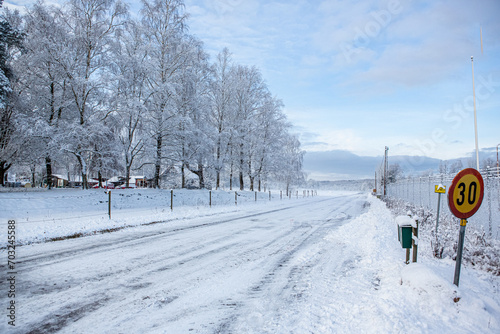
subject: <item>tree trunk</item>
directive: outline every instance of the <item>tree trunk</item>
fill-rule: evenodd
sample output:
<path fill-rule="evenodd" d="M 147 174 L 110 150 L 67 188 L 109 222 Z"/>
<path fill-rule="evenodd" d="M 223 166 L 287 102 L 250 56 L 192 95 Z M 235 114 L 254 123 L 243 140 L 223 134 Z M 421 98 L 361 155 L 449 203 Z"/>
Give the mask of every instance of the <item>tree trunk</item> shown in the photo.
<path fill-rule="evenodd" d="M 244 162 L 243 155 L 243 146 L 244 145 L 240 144 L 240 162 L 239 171 L 239 175 L 240 191 L 243 191 L 244 189 L 243 169 Z"/>
<path fill-rule="evenodd" d="M 254 191 L 254 176 L 252 176 L 252 162 L 251 158 L 249 158 L 248 167 L 249 168 L 248 173 L 249 178 L 250 182 L 250 191 Z"/>
<path fill-rule="evenodd" d="M 7 171 L 11 166 L 13 164 L 7 164 L 7 162 L 5 161 L 0 161 L 0 181 L 2 186 L 5 186 L 5 175 Z"/>
<path fill-rule="evenodd" d="M 155 172 L 153 182 L 153 187 L 159 189 L 160 187 L 160 171 L 161 167 L 162 151 L 162 139 L 161 135 L 158 135 L 157 142 L 157 154 L 155 166 Z"/>
<path fill-rule="evenodd" d="M 85 160 L 79 154 L 75 154 L 77 158 L 77 162 L 78 161 L 81 168 L 82 184 L 82 189 L 88 189 L 87 174 L 87 168 Z M 51 175 L 50 178 L 51 180 Z"/>
<path fill-rule="evenodd" d="M 35 181 L 36 168 L 36 164 L 35 166 L 34 164 L 31 170 L 32 174 L 32 179 L 31 181 L 32 187 L 35 187 L 36 183 L 35 184 L 36 179 Z"/>
<path fill-rule="evenodd" d="M 199 181 L 199 185 L 200 189 L 204 189 L 205 187 L 204 179 L 203 166 L 202 164 L 198 164 L 198 168 L 199 174 L 198 172 Z"/>
<path fill-rule="evenodd" d="M 130 165 L 127 165 L 126 168 L 126 176 L 125 174 L 126 179 L 125 186 L 128 188 L 130 185 Z"/>
<path fill-rule="evenodd" d="M 232 192 L 233 180 L 233 163 L 231 163 L 230 172 L 230 181 L 229 179 L 230 185 L 230 189 Z"/>
<path fill-rule="evenodd" d="M 46 167 L 47 181 L 48 189 L 50 190 L 52 187 L 52 168 L 51 159 L 48 155 L 45 160 L 46 160 Z"/>
<path fill-rule="evenodd" d="M 186 188 L 185 179 L 185 164 L 183 161 L 181 168 L 181 187 L 182 189 Z"/>
<path fill-rule="evenodd" d="M 219 138 L 217 146 L 217 157 L 216 164 L 217 162 L 216 179 L 216 190 L 220 188 L 220 168 L 221 170 L 220 161 L 220 154 L 221 156 L 220 150 L 221 152 L 220 145 L 220 138 Z"/>
<path fill-rule="evenodd" d="M 87 180 L 87 176 L 86 173 L 82 172 L 82 189 L 87 190 L 85 189 L 89 189 Z"/>

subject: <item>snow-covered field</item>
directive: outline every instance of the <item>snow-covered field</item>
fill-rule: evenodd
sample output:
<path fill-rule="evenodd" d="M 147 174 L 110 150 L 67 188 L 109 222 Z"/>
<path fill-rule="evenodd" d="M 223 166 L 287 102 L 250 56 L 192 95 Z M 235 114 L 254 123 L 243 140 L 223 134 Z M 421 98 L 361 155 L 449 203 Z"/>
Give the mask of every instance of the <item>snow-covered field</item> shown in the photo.
<path fill-rule="evenodd" d="M 345 192 L 305 198 L 279 199 L 279 193 L 269 202 L 269 194 L 261 194 L 256 203 L 252 193 L 241 194 L 237 207 L 234 203 L 234 193 L 221 194 L 221 204 L 209 206 L 202 192 L 177 193 L 177 204 L 170 212 L 170 192 L 123 190 L 123 196 L 113 194 L 112 204 L 116 206 L 111 221 L 107 215 L 106 198 L 94 199 L 100 192 L 0 193 L 1 220 L 16 219 L 16 234 L 24 246 L 17 247 L 16 328 L 7 325 L 7 287 L 4 279 L 0 288 L 0 306 L 5 312 L 0 323 L 0 332 L 35 333 L 228 333 L 500 333 L 500 278 L 463 266 L 459 288 L 452 284 L 455 263 L 451 260 L 438 260 L 426 255 L 426 246 L 422 245 L 418 264 L 404 265 L 405 253 L 398 241 L 394 219 L 383 203 L 367 194 Z M 53 242 L 39 242 L 46 238 L 78 233 L 91 234 L 96 230 L 130 226 L 115 232 Z M 6 253 L 2 248 L 1 273 L 6 276 Z M 2 245 L 6 245 L 7 235 L 3 227 L 0 238 Z M 63 219 L 64 214 L 73 218 Z"/>

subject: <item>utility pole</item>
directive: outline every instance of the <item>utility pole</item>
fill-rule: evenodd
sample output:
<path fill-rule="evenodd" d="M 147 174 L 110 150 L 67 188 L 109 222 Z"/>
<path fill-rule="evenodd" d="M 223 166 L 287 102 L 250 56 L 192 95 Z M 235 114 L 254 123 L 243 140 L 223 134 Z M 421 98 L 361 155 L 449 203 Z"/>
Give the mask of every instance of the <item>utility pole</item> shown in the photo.
<path fill-rule="evenodd" d="M 385 149 L 384 164 L 384 177 L 383 175 L 384 183 L 383 181 L 384 187 L 384 198 L 387 194 L 387 186 L 386 188 L 387 182 L 388 162 L 388 151 L 389 149 L 386 145 Z"/>
<path fill-rule="evenodd" d="M 499 160 L 499 148 L 500 144 L 498 144 L 497 147 L 497 176 L 500 176 Z"/>

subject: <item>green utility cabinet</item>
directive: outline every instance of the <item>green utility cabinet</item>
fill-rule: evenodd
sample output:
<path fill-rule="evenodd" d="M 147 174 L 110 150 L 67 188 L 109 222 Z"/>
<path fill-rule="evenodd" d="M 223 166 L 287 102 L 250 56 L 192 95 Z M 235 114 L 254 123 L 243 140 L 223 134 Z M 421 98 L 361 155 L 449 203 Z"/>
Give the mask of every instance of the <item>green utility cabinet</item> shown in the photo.
<path fill-rule="evenodd" d="M 413 236 L 412 230 L 412 226 L 410 225 L 398 225 L 398 240 L 400 241 L 402 248 L 412 248 L 412 234 Z"/>

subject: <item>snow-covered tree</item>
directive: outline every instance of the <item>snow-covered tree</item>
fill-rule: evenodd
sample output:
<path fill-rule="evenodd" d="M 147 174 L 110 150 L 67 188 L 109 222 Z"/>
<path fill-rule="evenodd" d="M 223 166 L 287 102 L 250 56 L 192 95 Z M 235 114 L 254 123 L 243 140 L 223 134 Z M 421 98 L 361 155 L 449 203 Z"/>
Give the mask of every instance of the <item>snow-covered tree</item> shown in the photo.
<path fill-rule="evenodd" d="M 257 179 L 258 185 L 258 190 L 261 191 L 262 185 L 262 181 L 267 179 L 273 169 L 273 164 L 276 164 L 274 157 L 281 156 L 280 152 L 283 150 L 282 139 L 287 135 L 289 128 L 286 118 L 282 111 L 283 105 L 281 100 L 268 96 L 265 100 L 258 117 L 258 126 L 256 136 L 254 136 L 255 146 L 254 162 L 251 164 L 254 168 L 249 171 L 250 185 L 250 189 L 254 190 L 254 180 Z"/>
<path fill-rule="evenodd" d="M 387 173 L 387 183 L 394 183 L 403 176 L 403 171 L 399 163 L 389 165 Z"/>
<path fill-rule="evenodd" d="M 209 106 L 208 99 L 208 80 L 209 72 L 208 57 L 204 51 L 201 42 L 193 38 L 186 38 L 186 47 L 192 49 L 186 56 L 189 60 L 179 73 L 177 89 L 174 96 L 176 108 L 176 123 L 177 125 L 168 137 L 172 145 L 173 160 L 181 162 L 181 185 L 182 189 L 186 186 L 185 169 L 197 175 L 200 189 L 205 187 L 205 170 L 211 163 L 212 137 L 211 133 L 212 129 L 208 125 Z"/>
<path fill-rule="evenodd" d="M 177 88 L 179 76 L 188 59 L 189 48 L 184 43 L 187 15 L 184 11 L 184 3 L 180 0 L 143 0 L 142 16 L 143 36 L 148 52 L 147 65 L 147 85 L 148 95 L 147 104 L 149 128 L 155 147 L 153 187 L 159 188 L 162 163 L 164 159 L 164 139 L 173 125 L 173 119 L 176 115 L 174 94 Z"/>
<path fill-rule="evenodd" d="M 21 131 L 21 115 L 18 90 L 14 88 L 16 79 L 12 64 L 19 55 L 22 47 L 22 42 L 24 35 L 17 26 L 20 19 L 19 13 L 6 10 L 4 15 L 0 16 L 0 184 L 4 185 L 5 174 L 20 155 L 23 144 L 24 137 Z"/>
<path fill-rule="evenodd" d="M 57 132 L 61 130 L 62 123 L 68 121 L 70 114 L 65 113 L 71 101 L 66 87 L 67 76 L 60 60 L 66 48 L 65 44 L 68 38 L 67 33 L 63 25 L 63 14 L 58 8 L 45 6 L 39 2 L 28 9 L 25 18 L 25 26 L 26 36 L 24 47 L 26 51 L 17 64 L 17 68 L 23 88 L 22 93 L 23 100 L 29 109 L 29 114 L 32 124 L 30 128 L 33 133 L 29 136 L 31 140 L 28 160 L 44 159 L 48 178 L 47 183 L 50 190 L 51 185 L 50 178 L 52 174 L 52 159 L 60 157 L 60 143 L 52 140 L 58 136 Z"/>
<path fill-rule="evenodd" d="M 110 112 L 106 93 L 107 87 L 105 78 L 110 60 L 110 48 L 115 34 L 119 33 L 118 29 L 123 23 L 122 19 L 127 13 L 127 8 L 121 2 L 112 0 L 71 0 L 65 7 L 65 24 L 68 30 L 67 48 L 61 58 L 61 62 L 67 77 L 67 85 L 71 95 L 75 116 L 72 123 L 68 123 L 64 133 L 69 135 L 65 138 L 58 138 L 65 142 L 64 150 L 74 155 L 81 169 L 83 189 L 88 188 L 87 177 L 93 159 L 107 151 L 106 143 L 108 143 L 106 133 L 110 128 L 103 123 Z"/>
<path fill-rule="evenodd" d="M 87 188 L 87 176 L 97 176 L 101 184 L 103 173 L 109 176 L 124 172 L 127 183 L 132 170 L 151 165 L 154 187 L 160 187 L 160 177 L 168 171 L 181 178 L 179 186 L 185 187 L 188 173 L 196 175 L 200 187 L 215 185 L 219 189 L 223 179 L 228 177 L 230 189 L 236 179 L 241 189 L 259 187 L 270 179 L 288 183 L 300 180 L 301 153 L 299 140 L 289 134 L 290 127 L 282 110 L 284 104 L 277 98 L 273 97 L 257 68 L 233 63 L 228 49 L 224 49 L 211 65 L 201 42 L 189 34 L 186 27 L 187 17 L 183 0 L 142 0 L 143 7 L 137 21 L 128 17 L 127 7 L 118 0 L 70 0 L 59 8 L 38 2 L 27 9 L 24 15 L 5 11 L 1 21 L 0 50 L 0 177 L 14 164 L 21 165 L 21 158 L 32 172 L 44 164 L 49 187 L 53 169 L 81 174 L 83 189 Z M 21 52 L 22 31 L 26 34 Z"/>
<path fill-rule="evenodd" d="M 236 159 L 238 169 L 240 190 L 244 190 L 244 176 L 248 175 L 252 159 L 253 149 L 251 138 L 254 135 L 258 125 L 256 117 L 265 98 L 269 93 L 260 73 L 256 67 L 249 67 L 238 65 L 235 70 L 235 88 L 234 92 L 235 114 L 235 120 L 234 127 L 235 135 L 232 136 L 232 141 L 230 145 L 232 146 L 233 160 Z"/>
<path fill-rule="evenodd" d="M 124 162 L 126 186 L 128 187 L 132 168 L 137 161 L 144 156 L 147 140 L 144 129 L 147 96 L 145 88 L 147 77 L 146 65 L 147 51 L 142 40 L 143 32 L 139 23 L 133 21 L 128 22 L 121 38 L 116 42 L 113 50 L 112 77 L 113 86 L 112 89 L 112 103 L 116 112 L 113 118 L 115 122 L 114 126 L 117 130 L 119 146 L 121 150 L 120 154 Z"/>
<path fill-rule="evenodd" d="M 461 160 L 455 160 L 451 165 L 449 169 L 451 174 L 457 173 L 463 169 L 463 164 Z"/>
<path fill-rule="evenodd" d="M 231 136 L 231 128 L 234 118 L 234 97 L 233 93 L 234 83 L 234 73 L 229 50 L 225 47 L 218 55 L 215 62 L 212 66 L 212 77 L 209 90 L 210 104 L 209 122 L 214 130 L 214 137 L 213 141 L 215 146 L 214 152 L 215 156 L 214 158 L 215 184 L 216 189 L 219 189 L 221 185 L 221 175 L 224 171 L 225 164 L 228 162 L 228 153 L 229 143 Z"/>
<path fill-rule="evenodd" d="M 289 194 L 291 185 L 294 184 L 299 184 L 304 182 L 304 175 L 302 170 L 304 151 L 300 149 L 300 142 L 296 135 L 286 134 L 283 138 L 283 152 L 281 153 L 280 160 L 275 163 L 280 168 L 275 170 L 275 177 L 282 180 L 285 184 L 286 188 L 286 193 Z"/>

